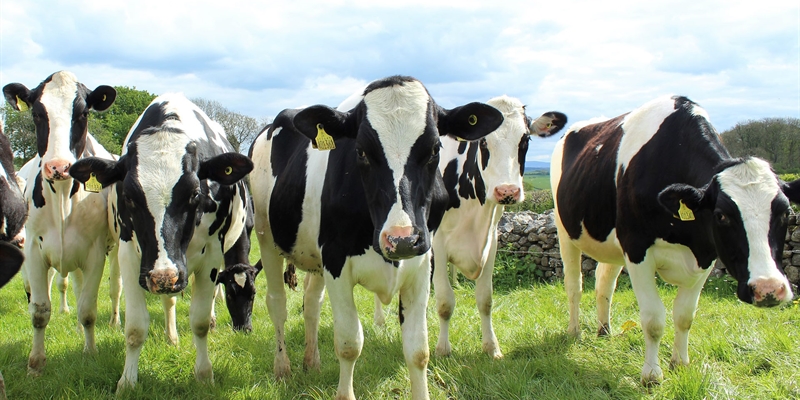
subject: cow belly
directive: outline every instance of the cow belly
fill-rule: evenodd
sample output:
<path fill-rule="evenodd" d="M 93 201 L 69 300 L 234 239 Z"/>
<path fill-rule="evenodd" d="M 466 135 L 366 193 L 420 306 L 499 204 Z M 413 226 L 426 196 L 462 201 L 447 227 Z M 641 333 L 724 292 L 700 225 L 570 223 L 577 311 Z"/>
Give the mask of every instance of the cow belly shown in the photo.
<path fill-rule="evenodd" d="M 602 263 L 606 263 L 614 265 L 625 265 L 625 259 L 621 248 L 616 238 L 616 229 L 612 230 L 606 239 L 602 242 L 596 240 L 586 233 L 586 229 L 582 225 L 582 231 L 579 239 L 573 239 L 570 241 L 585 254 L 595 260 Z"/>
<path fill-rule="evenodd" d="M 481 206 L 478 201 L 462 201 L 462 206 L 457 209 L 448 210 L 445 214 L 439 228 L 435 233 L 434 246 L 434 251 L 445 251 L 449 262 L 455 265 L 463 274 L 471 279 L 476 279 L 487 264 L 491 248 L 497 239 L 496 226 L 503 211 L 502 207 Z"/>

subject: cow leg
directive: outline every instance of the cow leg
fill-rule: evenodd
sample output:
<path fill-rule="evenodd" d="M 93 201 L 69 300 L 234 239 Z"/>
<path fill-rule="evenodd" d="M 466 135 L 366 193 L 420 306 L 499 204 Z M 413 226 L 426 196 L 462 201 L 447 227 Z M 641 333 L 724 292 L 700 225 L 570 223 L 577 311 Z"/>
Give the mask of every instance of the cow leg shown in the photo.
<path fill-rule="evenodd" d="M 439 236 L 435 235 L 433 239 L 435 248 L 443 250 L 433 252 L 434 261 L 433 282 L 437 308 L 439 319 L 439 334 L 435 352 L 436 356 L 449 356 L 451 353 L 451 345 L 449 341 L 449 323 L 455 308 L 455 299 L 454 292 L 449 279 L 447 256 L 444 245 L 438 246 Z M 451 268 L 457 268 L 454 264 Z"/>
<path fill-rule="evenodd" d="M 482 270 L 481 275 L 477 278 L 475 291 L 477 307 L 481 318 L 482 338 L 482 346 L 484 352 L 494 359 L 498 359 L 503 357 L 500 347 L 493 329 L 491 313 L 492 307 L 492 301 L 493 283 L 492 279 L 494 262 L 496 255 L 497 246 L 496 229 L 491 246 L 486 264 Z"/>
<path fill-rule="evenodd" d="M 173 295 L 161 295 L 162 304 L 165 318 L 165 333 L 168 343 L 172 345 L 177 346 L 179 342 L 176 323 L 176 305 L 177 297 Z"/>
<path fill-rule="evenodd" d="M 28 375 L 37 376 L 41 375 L 43 369 L 46 363 L 45 344 L 45 331 L 50 319 L 51 313 L 51 304 L 48 290 L 48 270 L 50 269 L 43 261 L 39 253 L 34 251 L 26 251 L 26 266 L 29 278 L 31 293 L 30 302 L 28 306 L 33 328 L 33 333 L 32 348 L 29 356 L 28 367 Z M 30 247 L 35 247 L 32 243 Z"/>
<path fill-rule="evenodd" d="M 597 336 L 604 336 L 609 335 L 611 331 L 610 326 L 610 310 L 614 291 L 616 287 L 617 279 L 623 267 L 605 263 L 598 263 L 595 273 L 596 277 L 595 285 L 598 326 Z"/>
<path fill-rule="evenodd" d="M 20 270 L 20 275 L 22 276 L 23 280 L 23 287 L 26 294 L 28 304 L 29 302 L 30 304 L 31 292 L 30 283 L 26 265 L 27 263 L 23 262 L 23 263 Z"/>
<path fill-rule="evenodd" d="M 286 297 L 283 278 L 283 271 L 284 265 L 283 258 L 278 255 L 274 250 L 274 245 L 271 243 L 260 243 L 263 269 L 262 274 L 266 275 L 267 283 L 266 304 L 267 302 L 268 310 L 275 331 L 276 347 L 274 363 L 274 373 L 277 379 L 281 379 L 287 377 L 291 374 L 291 366 L 285 342 L 285 323 L 287 318 Z"/>
<path fill-rule="evenodd" d="M 121 294 L 122 284 L 118 260 L 118 246 L 114 245 L 109 252 L 107 257 L 109 266 L 109 294 L 111 301 L 111 314 L 109 322 L 109 326 L 117 328 L 120 325 L 119 308 Z"/>
<path fill-rule="evenodd" d="M 105 257 L 105 249 L 103 245 L 98 245 L 96 250 L 91 251 L 89 260 L 87 260 L 85 272 L 77 269 L 75 272 L 82 272 L 76 276 L 81 276 L 82 284 L 80 296 L 78 298 L 78 318 L 83 327 L 85 340 L 84 352 L 91 353 L 97 353 L 95 341 L 95 329 L 97 314 L 97 299 L 100 283 L 102 279 Z"/>
<path fill-rule="evenodd" d="M 354 367 L 363 347 L 363 332 L 353 297 L 353 289 L 355 285 L 350 278 L 349 265 L 345 264 L 342 274 L 335 280 L 329 272 L 324 272 L 325 282 L 332 309 L 334 330 L 334 349 L 339 362 L 340 371 L 336 399 L 355 399 L 353 387 L 353 377 Z"/>
<path fill-rule="evenodd" d="M 673 303 L 673 318 L 675 333 L 673 351 L 670 364 L 671 367 L 684 365 L 688 365 L 690 361 L 688 353 L 688 336 L 695 314 L 700 294 L 707 278 L 711 271 L 709 267 L 706 273 L 692 287 L 683 286 L 679 287 L 676 297 Z"/>
<path fill-rule="evenodd" d="M 56 283 L 56 287 L 60 295 L 60 305 L 59 312 L 69 314 L 71 310 L 68 304 L 68 299 L 67 292 L 69 284 L 68 283 L 68 278 L 62 276 L 54 271 L 56 270 L 51 269 L 54 275 Z M 73 283 L 73 289 L 76 300 L 79 295 L 79 291 Z"/>
<path fill-rule="evenodd" d="M 135 386 L 138 380 L 138 361 L 143 344 L 147 338 L 150 320 L 145 297 L 146 292 L 139 285 L 139 267 L 140 259 L 135 249 L 135 245 L 130 242 L 121 242 L 118 255 L 120 263 L 120 269 L 126 301 L 125 306 L 126 314 L 124 331 L 126 351 L 125 363 L 123 373 L 117 385 L 117 395 L 127 388 Z"/>
<path fill-rule="evenodd" d="M 57 276 L 57 282 L 62 281 L 66 282 L 67 278 L 72 281 L 72 287 L 75 299 L 79 301 L 82 293 L 84 281 L 83 270 L 81 269 L 76 269 L 71 271 L 66 278 L 62 277 L 59 273 Z M 76 330 L 79 334 L 85 333 L 82 325 L 80 316 L 77 321 Z M 66 292 L 62 296 L 62 303 L 66 305 L 66 297 L 67 299 Z M 66 290 L 67 285 L 63 286 Z"/>
<path fill-rule="evenodd" d="M 218 266 L 223 262 L 221 261 L 206 266 L 199 271 L 199 275 L 195 274 L 194 283 L 192 289 L 192 298 L 190 308 L 190 322 L 193 334 L 193 339 L 196 350 L 196 360 L 194 370 L 197 381 L 205 381 L 213 384 L 213 372 L 211 362 L 208 353 L 208 349 L 207 336 L 210 329 L 211 315 L 211 311 L 216 283 L 210 279 L 210 273 L 212 266 Z"/>
<path fill-rule="evenodd" d="M 303 307 L 305 334 L 305 344 L 304 367 L 307 370 L 320 370 L 320 357 L 318 345 L 318 332 L 321 306 L 324 298 L 324 292 L 325 282 L 322 274 L 306 273 L 304 281 L 304 290 Z"/>
<path fill-rule="evenodd" d="M 426 313 L 430 287 L 430 255 L 424 257 L 420 266 L 408 265 L 412 268 L 417 268 L 417 271 L 407 271 L 406 281 L 402 285 L 399 293 L 401 308 L 401 326 L 403 341 L 403 350 L 410 377 L 412 399 L 429 399 L 427 383 L 427 367 L 429 359 L 427 324 Z"/>
<path fill-rule="evenodd" d="M 568 333 L 579 340 L 581 334 L 580 321 L 580 303 L 582 292 L 581 250 L 573 244 L 566 231 L 562 229 L 558 229 L 558 236 L 564 272 L 564 283 L 568 301 L 569 318 Z"/>
<path fill-rule="evenodd" d="M 660 342 L 664 332 L 665 324 L 665 308 L 659 296 L 655 278 L 655 264 L 649 259 L 653 259 L 649 250 L 644 261 L 639 265 L 629 263 L 627 269 L 640 311 L 640 318 L 645 341 L 645 358 L 641 376 L 642 384 L 646 386 L 659 383 L 663 378 L 663 374 L 659 364 L 658 353 Z"/>
<path fill-rule="evenodd" d="M 374 296 L 374 312 L 373 321 L 375 326 L 379 327 L 383 327 L 385 324 L 385 315 L 382 303 L 379 296 L 376 293 Z"/>

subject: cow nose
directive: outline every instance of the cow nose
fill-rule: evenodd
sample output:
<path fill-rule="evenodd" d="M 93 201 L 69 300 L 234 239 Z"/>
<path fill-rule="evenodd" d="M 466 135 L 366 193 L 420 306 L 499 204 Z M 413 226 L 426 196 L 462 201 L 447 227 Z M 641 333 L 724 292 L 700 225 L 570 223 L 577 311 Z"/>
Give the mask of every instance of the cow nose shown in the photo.
<path fill-rule="evenodd" d="M 494 190 L 494 196 L 498 203 L 507 205 L 514 204 L 518 202 L 520 198 L 521 191 L 520 187 L 516 185 L 505 184 L 496 186 Z"/>
<path fill-rule="evenodd" d="M 772 307 L 788 301 L 793 297 L 791 290 L 784 281 L 778 278 L 768 278 L 758 280 L 750 286 L 752 287 L 755 305 L 761 307 Z"/>
<path fill-rule="evenodd" d="M 399 227 L 401 226 L 394 226 L 381 233 L 381 247 L 386 257 L 395 260 L 410 258 L 419 255 L 418 249 L 420 240 L 420 236 L 413 233 L 413 228 L 410 226 Z"/>
<path fill-rule="evenodd" d="M 179 292 L 183 289 L 183 285 L 179 285 L 179 275 L 176 271 L 170 270 L 154 270 L 149 272 L 149 277 L 147 281 L 148 290 L 152 293 L 157 294 L 170 294 Z"/>
<path fill-rule="evenodd" d="M 51 181 L 56 180 L 64 180 L 70 178 L 69 172 L 68 171 L 71 165 L 71 162 L 63 159 L 54 159 L 49 161 L 45 162 L 43 166 L 44 178 Z"/>

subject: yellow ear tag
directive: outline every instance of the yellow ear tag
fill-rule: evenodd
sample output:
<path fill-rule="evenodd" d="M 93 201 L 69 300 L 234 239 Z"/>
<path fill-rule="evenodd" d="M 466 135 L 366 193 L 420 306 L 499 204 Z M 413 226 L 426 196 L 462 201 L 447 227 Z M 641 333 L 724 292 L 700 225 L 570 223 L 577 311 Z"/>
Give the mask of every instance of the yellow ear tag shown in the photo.
<path fill-rule="evenodd" d="M 101 191 L 102 189 L 102 185 L 96 178 L 95 174 L 91 173 L 90 177 L 84 184 L 85 190 L 89 192 L 97 193 Z"/>
<path fill-rule="evenodd" d="M 232 171 L 232 167 L 231 166 L 227 166 L 229 167 L 226 167 L 225 172 L 224 170 L 225 175 L 231 175 Z"/>
<path fill-rule="evenodd" d="M 477 116 L 473 114 L 468 117 L 468 123 L 472 126 L 476 125 L 477 123 Z"/>
<path fill-rule="evenodd" d="M 28 110 L 29 109 L 26 102 L 22 100 L 19 96 L 16 96 L 17 106 L 18 107 L 20 112 L 23 112 Z"/>
<path fill-rule="evenodd" d="M 316 127 L 318 131 L 316 138 L 315 137 L 316 144 L 315 148 L 322 150 L 330 150 L 335 149 L 334 139 L 325 131 L 322 123 L 318 123 Z"/>
<path fill-rule="evenodd" d="M 695 220 L 695 217 L 691 209 L 690 209 L 684 204 L 682 200 L 678 200 L 680 205 L 678 212 L 680 221 L 691 221 Z"/>

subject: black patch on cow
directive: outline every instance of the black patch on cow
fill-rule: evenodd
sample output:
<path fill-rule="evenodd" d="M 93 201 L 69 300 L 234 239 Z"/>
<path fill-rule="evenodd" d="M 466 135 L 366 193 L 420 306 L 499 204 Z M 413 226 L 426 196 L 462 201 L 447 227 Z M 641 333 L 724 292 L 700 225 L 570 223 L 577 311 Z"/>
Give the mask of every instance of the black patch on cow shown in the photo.
<path fill-rule="evenodd" d="M 32 193 L 32 197 L 33 203 L 35 208 L 40 208 L 44 207 L 45 203 L 45 199 L 43 195 L 43 179 L 41 173 L 41 169 L 35 178 Z"/>
<path fill-rule="evenodd" d="M 469 143 L 466 141 L 461 141 L 459 142 L 458 143 L 458 149 L 457 147 L 458 154 L 462 155 L 467 149 Z"/>
<path fill-rule="evenodd" d="M 272 137 L 270 144 L 273 149 L 270 160 L 273 173 L 276 177 L 275 184 L 269 210 L 269 219 L 276 245 L 286 252 L 291 252 L 297 240 L 297 235 L 302 216 L 302 205 L 305 194 L 307 155 L 305 149 L 309 146 L 310 140 L 295 131 L 289 116 L 297 113 L 290 110 L 281 113 L 277 116 L 268 131 L 271 136 L 277 129 L 282 128 L 281 134 Z M 337 151 L 341 146 L 337 142 Z"/>
<path fill-rule="evenodd" d="M 402 301 L 402 297 L 398 297 L 398 312 L 399 322 L 401 326 L 404 322 L 405 317 L 404 316 L 404 309 Z"/>
<path fill-rule="evenodd" d="M 487 168 L 489 161 L 490 156 L 490 152 L 488 148 L 487 142 L 485 138 L 483 138 L 478 141 L 479 145 L 480 156 L 481 164 L 481 169 L 484 170 Z"/>
<path fill-rule="evenodd" d="M 71 189 L 69 197 L 71 198 L 77 193 L 80 188 L 80 182 L 76 180 L 73 180 L 73 185 Z"/>
<path fill-rule="evenodd" d="M 405 83 L 417 81 L 415 78 L 404 76 L 395 75 L 390 77 L 374 81 L 367 86 L 363 92 L 363 96 L 365 96 L 372 91 L 382 88 L 385 88 L 395 86 L 404 86 Z"/>
<path fill-rule="evenodd" d="M 480 146 L 478 143 L 472 142 L 469 146 L 463 166 L 461 175 L 459 176 L 458 191 L 459 196 L 465 199 L 478 199 L 481 205 L 485 204 L 486 196 L 486 190 L 485 185 L 478 163 L 477 153 Z"/>
<path fill-rule="evenodd" d="M 457 191 L 458 185 L 458 179 L 459 177 L 457 173 L 458 163 L 458 159 L 456 158 L 448 162 L 443 173 L 443 181 L 449 197 L 449 208 L 456 208 L 460 207 L 460 197 Z"/>
<path fill-rule="evenodd" d="M 526 155 L 529 147 L 530 135 L 522 135 L 519 145 L 518 143 L 518 161 L 520 168 L 520 176 L 524 176 Z"/>
<path fill-rule="evenodd" d="M 210 278 L 212 282 L 216 282 L 217 278 L 217 274 L 218 272 L 216 268 L 212 268 L 210 275 Z"/>

